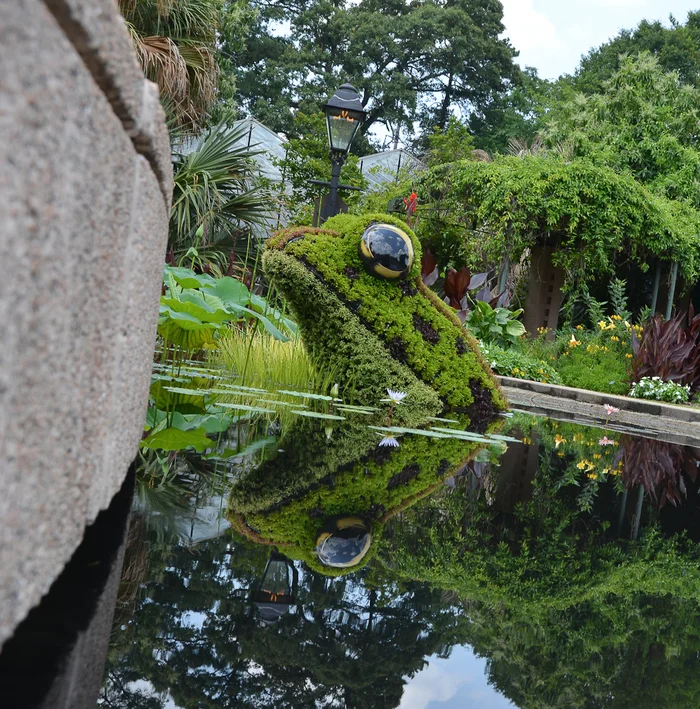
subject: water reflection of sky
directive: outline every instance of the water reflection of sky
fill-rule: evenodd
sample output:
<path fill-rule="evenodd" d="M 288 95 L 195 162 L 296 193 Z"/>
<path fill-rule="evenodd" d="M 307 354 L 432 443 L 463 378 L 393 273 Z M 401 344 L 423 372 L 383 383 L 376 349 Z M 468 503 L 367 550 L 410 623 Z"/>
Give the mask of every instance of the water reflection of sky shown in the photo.
<path fill-rule="evenodd" d="M 470 647 L 457 647 L 452 652 L 450 658 L 446 659 L 433 656 L 428 659 L 430 665 L 410 679 L 406 678 L 407 682 L 399 709 L 503 709 L 515 707 L 512 703 L 488 684 L 485 671 L 486 660 L 475 656 Z"/>

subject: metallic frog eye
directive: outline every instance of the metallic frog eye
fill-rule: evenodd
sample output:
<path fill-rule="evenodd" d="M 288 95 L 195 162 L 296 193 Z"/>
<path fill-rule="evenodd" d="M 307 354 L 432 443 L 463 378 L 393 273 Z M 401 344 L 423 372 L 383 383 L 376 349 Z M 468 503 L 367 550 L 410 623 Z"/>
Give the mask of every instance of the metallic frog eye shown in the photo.
<path fill-rule="evenodd" d="M 359 254 L 365 268 L 370 274 L 380 278 L 389 279 L 398 279 L 406 276 L 413 265 L 414 255 L 412 242 L 405 232 L 393 225 L 381 223 L 372 223 L 362 235 L 359 247 Z"/>

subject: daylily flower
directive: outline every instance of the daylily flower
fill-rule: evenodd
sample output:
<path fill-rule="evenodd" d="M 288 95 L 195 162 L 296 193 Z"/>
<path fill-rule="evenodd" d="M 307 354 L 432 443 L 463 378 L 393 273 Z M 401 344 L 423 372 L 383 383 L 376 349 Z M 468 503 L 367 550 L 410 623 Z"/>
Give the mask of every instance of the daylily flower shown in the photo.
<path fill-rule="evenodd" d="M 557 449 L 561 443 L 566 443 L 566 439 L 562 436 L 560 434 L 556 434 L 558 435 L 555 435 L 555 449 Z"/>
<path fill-rule="evenodd" d="M 615 413 L 619 413 L 620 409 L 606 403 L 607 404 L 603 404 L 604 409 L 605 409 L 607 415 L 609 416 Z"/>
<path fill-rule="evenodd" d="M 601 446 L 617 445 L 615 441 L 607 438 L 607 436 L 605 436 L 601 439 L 599 439 L 598 444 Z"/>
<path fill-rule="evenodd" d="M 384 402 L 389 402 L 393 405 L 399 405 L 402 401 L 407 395 L 406 393 L 389 389 L 387 389 L 387 394 L 389 398 L 380 400 Z"/>
<path fill-rule="evenodd" d="M 383 447 L 387 447 L 396 448 L 400 445 L 396 438 L 390 435 L 388 436 L 384 436 L 380 442 L 379 440 L 378 446 Z"/>

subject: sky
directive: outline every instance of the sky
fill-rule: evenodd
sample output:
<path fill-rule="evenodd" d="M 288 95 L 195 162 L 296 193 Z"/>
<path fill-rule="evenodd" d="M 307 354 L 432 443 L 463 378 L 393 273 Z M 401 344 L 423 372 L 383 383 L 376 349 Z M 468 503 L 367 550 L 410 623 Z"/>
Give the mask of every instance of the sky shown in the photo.
<path fill-rule="evenodd" d="M 660 20 L 667 25 L 670 13 L 680 22 L 684 24 L 689 10 L 700 10 L 700 0 L 501 0 L 504 10 L 505 35 L 520 52 L 518 59 L 521 66 L 535 66 L 541 78 L 554 79 L 564 73 L 573 73 L 582 55 L 613 37 L 622 29 L 635 28 L 641 20 Z"/>

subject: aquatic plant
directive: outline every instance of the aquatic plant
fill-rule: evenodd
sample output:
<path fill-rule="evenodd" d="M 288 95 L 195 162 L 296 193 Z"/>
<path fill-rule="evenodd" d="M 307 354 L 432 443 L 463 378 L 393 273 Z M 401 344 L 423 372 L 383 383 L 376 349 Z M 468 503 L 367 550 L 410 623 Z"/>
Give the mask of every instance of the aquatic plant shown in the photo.
<path fill-rule="evenodd" d="M 281 340 L 288 340 L 282 329 L 293 333 L 297 326 L 277 310 L 270 308 L 264 298 L 252 294 L 242 282 L 230 277 L 215 279 L 207 274 L 197 274 L 187 268 L 166 266 L 164 270 L 165 293 L 161 296 L 158 332 L 165 344 L 165 352 L 172 343 L 184 352 L 196 351 L 208 344 L 213 344 L 215 334 L 232 323 L 252 322 L 261 325 L 271 337 Z"/>
<path fill-rule="evenodd" d="M 319 370 L 312 362 L 301 339 L 295 338 L 285 341 L 271 337 L 265 333 L 255 332 L 251 334 L 235 330 L 229 330 L 221 335 L 217 341 L 217 351 L 211 355 L 212 362 L 237 375 L 241 384 L 257 387 L 316 392 L 328 392 L 336 380 L 332 372 Z"/>

